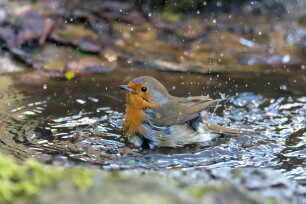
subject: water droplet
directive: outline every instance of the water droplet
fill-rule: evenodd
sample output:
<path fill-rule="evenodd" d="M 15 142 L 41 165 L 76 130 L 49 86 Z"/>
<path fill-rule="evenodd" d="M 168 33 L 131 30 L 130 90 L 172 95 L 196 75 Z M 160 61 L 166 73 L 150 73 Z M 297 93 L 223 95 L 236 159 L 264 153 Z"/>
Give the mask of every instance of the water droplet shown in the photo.
<path fill-rule="evenodd" d="M 84 100 L 80 99 L 76 99 L 76 103 L 77 102 L 81 104 L 85 104 L 87 102 Z"/>
<path fill-rule="evenodd" d="M 280 89 L 286 91 L 287 90 L 287 86 L 286 85 L 282 85 L 281 87 L 280 85 Z"/>
<path fill-rule="evenodd" d="M 91 97 L 88 97 L 88 99 L 94 102 L 98 102 L 99 100 L 99 99 Z"/>
<path fill-rule="evenodd" d="M 239 41 L 242 45 L 244 45 L 248 47 L 256 47 L 257 45 L 253 42 L 244 38 L 240 38 Z M 255 39 L 252 40 L 255 41 Z"/>
<path fill-rule="evenodd" d="M 283 64 L 284 63 L 288 63 L 289 62 L 291 58 L 290 55 L 285 55 L 282 59 Z"/>

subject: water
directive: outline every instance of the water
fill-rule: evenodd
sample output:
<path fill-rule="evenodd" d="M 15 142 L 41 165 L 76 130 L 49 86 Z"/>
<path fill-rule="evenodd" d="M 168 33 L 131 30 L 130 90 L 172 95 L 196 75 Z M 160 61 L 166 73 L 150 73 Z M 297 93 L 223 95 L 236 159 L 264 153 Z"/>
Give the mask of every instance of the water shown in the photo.
<path fill-rule="evenodd" d="M 119 68 L 112 73 L 102 76 L 92 76 L 64 81 L 49 79 L 45 81 L 30 81 L 38 78 L 35 73 L 7 75 L 0 76 L 0 110 L 1 122 L 0 133 L 1 151 L 20 160 L 30 157 L 38 158 L 43 163 L 68 166 L 73 165 L 81 165 L 107 169 L 145 168 L 150 169 L 204 168 L 243 167 L 247 166 L 264 167 L 269 167 L 280 170 L 288 177 L 301 181 L 306 179 L 305 167 L 306 121 L 306 97 L 303 83 L 295 82 L 289 77 L 284 75 L 255 75 L 251 74 L 227 75 L 213 75 L 209 76 L 184 73 L 172 73 L 133 69 Z M 211 122 L 235 128 L 252 128 L 256 133 L 232 137 L 225 136 L 201 145 L 189 145 L 183 148 L 167 148 L 145 149 L 136 147 L 128 141 L 122 129 L 125 105 L 125 93 L 118 89 L 118 85 L 125 84 L 130 80 L 141 75 L 150 75 L 159 79 L 167 88 L 172 95 L 181 96 L 208 94 L 213 98 L 228 98 L 212 111 L 209 118 Z"/>

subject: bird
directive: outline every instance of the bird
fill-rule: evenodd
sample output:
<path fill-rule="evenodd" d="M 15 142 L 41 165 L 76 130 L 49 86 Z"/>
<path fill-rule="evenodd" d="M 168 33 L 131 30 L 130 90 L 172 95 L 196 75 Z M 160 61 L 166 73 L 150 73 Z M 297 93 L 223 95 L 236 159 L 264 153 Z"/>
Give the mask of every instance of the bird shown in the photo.
<path fill-rule="evenodd" d="M 201 96 L 179 97 L 170 95 L 165 87 L 155 78 L 148 76 L 142 76 L 132 80 L 126 85 L 120 85 L 119 88 L 126 90 L 126 100 L 125 119 L 123 125 L 123 129 L 128 135 L 128 139 L 137 146 L 142 146 L 146 144 L 152 149 L 156 147 L 182 147 L 189 144 L 193 144 L 210 141 L 222 134 L 239 135 L 240 131 L 228 127 L 224 127 L 212 124 L 207 121 L 207 114 L 208 109 L 214 106 L 224 99 L 213 99 L 208 96 Z"/>

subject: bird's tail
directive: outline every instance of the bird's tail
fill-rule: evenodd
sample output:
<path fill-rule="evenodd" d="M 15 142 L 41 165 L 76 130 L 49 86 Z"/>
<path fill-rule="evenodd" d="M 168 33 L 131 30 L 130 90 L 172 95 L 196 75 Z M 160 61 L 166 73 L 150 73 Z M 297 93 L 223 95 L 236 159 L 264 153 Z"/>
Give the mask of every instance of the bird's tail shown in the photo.
<path fill-rule="evenodd" d="M 250 129 L 243 129 L 239 128 L 239 129 L 240 130 L 227 127 L 223 127 L 218 125 L 210 124 L 209 122 L 205 122 L 204 125 L 205 129 L 211 131 L 215 133 L 224 134 L 237 135 L 248 134 L 252 134 L 256 133 L 256 132 Z"/>

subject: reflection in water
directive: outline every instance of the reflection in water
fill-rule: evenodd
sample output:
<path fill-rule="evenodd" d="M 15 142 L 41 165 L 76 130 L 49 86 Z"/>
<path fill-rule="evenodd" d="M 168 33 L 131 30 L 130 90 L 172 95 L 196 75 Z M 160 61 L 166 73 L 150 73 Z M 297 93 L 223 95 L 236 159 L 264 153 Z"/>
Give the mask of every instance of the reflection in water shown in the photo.
<path fill-rule="evenodd" d="M 139 75 L 137 70 L 124 79 L 124 74 L 112 73 L 106 76 L 97 76 L 68 81 L 60 81 L 50 80 L 46 84 L 30 85 L 7 83 L 7 87 L 1 88 L 1 116 L 7 115 L 1 119 L 1 134 L 2 150 L 20 159 L 33 156 L 46 163 L 66 165 L 94 165 L 104 168 L 134 168 L 138 167 L 159 169 L 168 168 L 205 167 L 209 168 L 255 166 L 260 167 L 270 167 L 283 170 L 287 176 L 299 180 L 305 180 L 305 155 L 306 96 L 298 95 L 280 89 L 281 85 L 291 86 L 282 76 L 272 78 L 268 76 L 240 78 L 236 76 L 199 76 L 186 74 L 162 73 L 149 71 L 142 73 L 151 75 L 157 78 L 166 85 L 171 94 L 179 96 L 210 94 L 213 99 L 226 95 L 230 96 L 209 115 L 211 122 L 236 128 L 252 127 L 255 133 L 230 138 L 226 136 L 218 138 L 208 143 L 187 146 L 183 148 L 168 148 L 146 149 L 138 148 L 129 143 L 122 132 L 122 127 L 124 116 L 124 94 L 116 87 Z M 2 81 L 10 77 L 1 77 Z"/>

